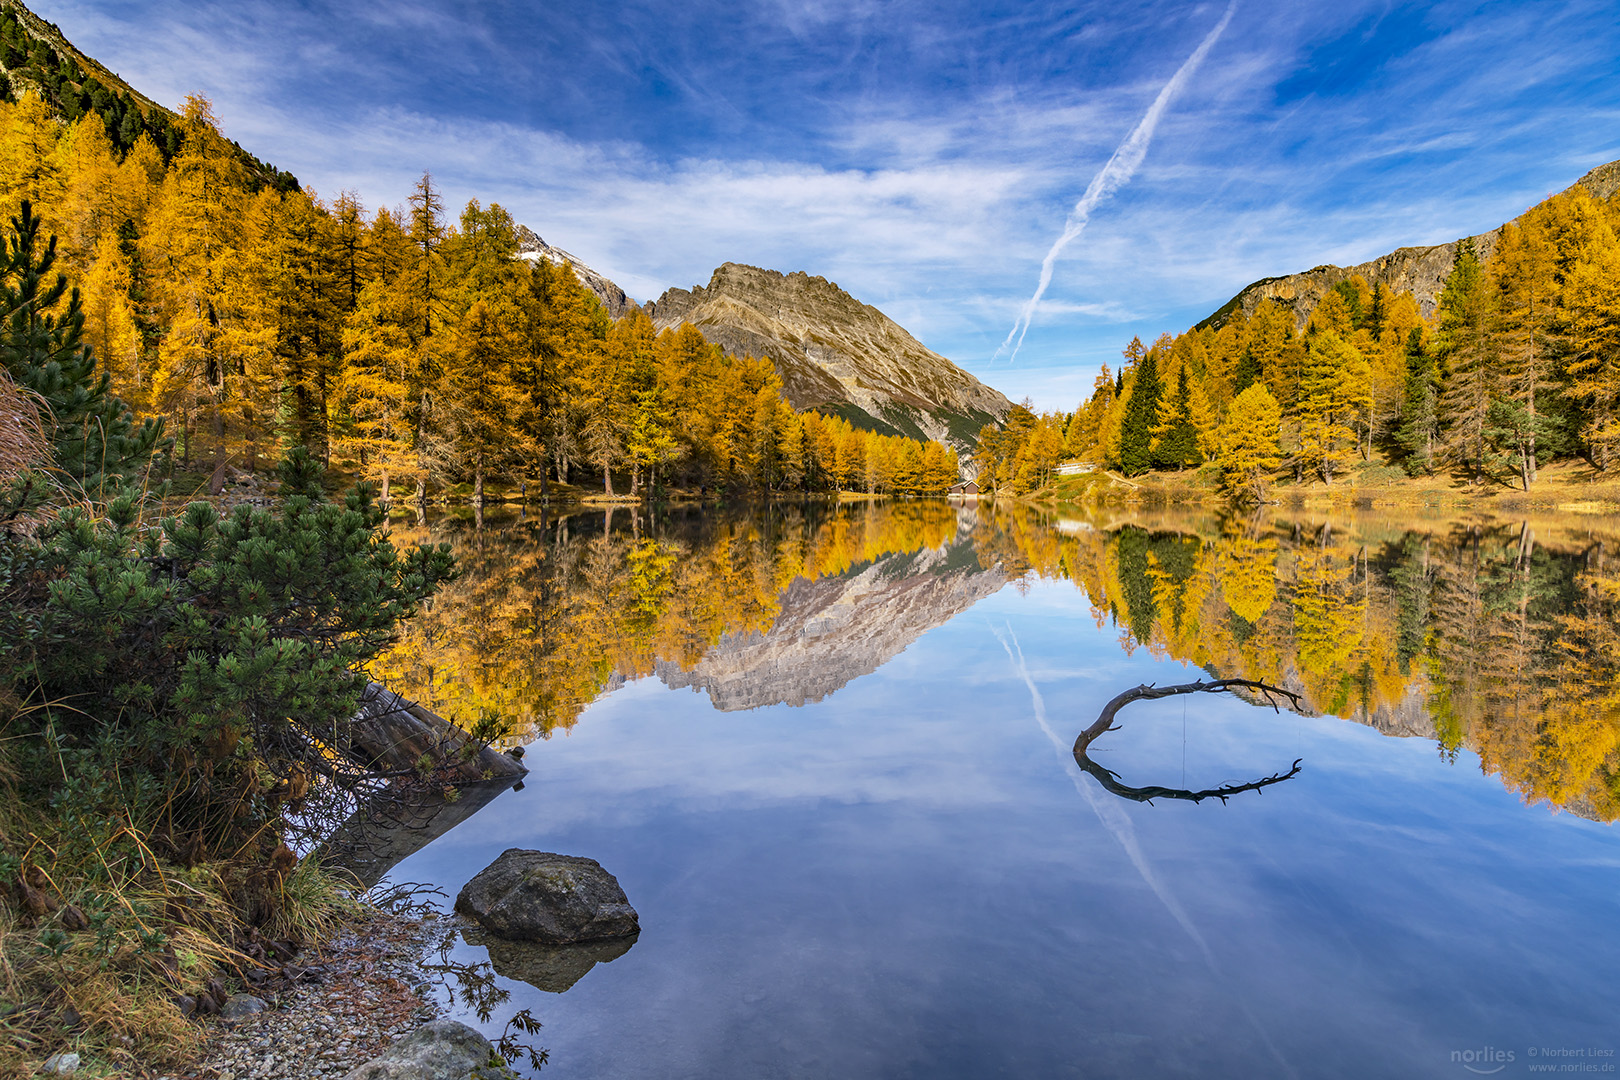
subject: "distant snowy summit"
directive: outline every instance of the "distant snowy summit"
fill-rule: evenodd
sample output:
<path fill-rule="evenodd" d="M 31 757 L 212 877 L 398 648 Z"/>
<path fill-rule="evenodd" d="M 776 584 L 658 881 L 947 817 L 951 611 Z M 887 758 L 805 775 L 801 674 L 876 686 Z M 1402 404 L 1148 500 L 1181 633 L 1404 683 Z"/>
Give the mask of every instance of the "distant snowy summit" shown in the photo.
<path fill-rule="evenodd" d="M 638 306 L 617 284 L 570 253 L 547 243 L 529 228 L 520 224 L 516 229 L 519 246 L 519 257 L 532 263 L 544 259 L 554 264 L 570 266 L 583 285 L 597 296 L 609 315 L 616 320 Z"/>

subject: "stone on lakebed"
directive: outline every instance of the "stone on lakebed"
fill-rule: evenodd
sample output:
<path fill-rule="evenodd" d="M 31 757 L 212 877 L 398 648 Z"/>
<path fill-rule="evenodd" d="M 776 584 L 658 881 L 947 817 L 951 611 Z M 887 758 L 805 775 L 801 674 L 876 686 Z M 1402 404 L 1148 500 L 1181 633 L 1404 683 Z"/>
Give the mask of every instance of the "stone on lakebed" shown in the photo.
<path fill-rule="evenodd" d="M 454 909 L 476 920 L 486 931 L 503 938 L 559 945 L 623 937 L 639 933 L 639 918 L 616 879 L 593 859 L 513 848 L 506 851 L 468 883 L 457 896 Z"/>

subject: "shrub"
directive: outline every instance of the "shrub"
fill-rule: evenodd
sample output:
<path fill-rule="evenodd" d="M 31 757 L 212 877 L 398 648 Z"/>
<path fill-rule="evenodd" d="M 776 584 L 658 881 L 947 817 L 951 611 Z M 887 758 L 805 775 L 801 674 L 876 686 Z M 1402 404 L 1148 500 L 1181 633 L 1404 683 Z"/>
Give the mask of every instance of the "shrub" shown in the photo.
<path fill-rule="evenodd" d="M 447 547 L 397 551 L 378 527 L 384 516 L 363 485 L 335 504 L 323 498 L 319 467 L 300 449 L 280 467 L 284 500 L 278 512 L 242 506 L 225 515 L 200 501 L 154 527 L 141 520 L 140 505 L 128 495 L 112 500 L 103 517 L 70 507 L 33 542 L 0 543 L 0 683 L 20 705 L 11 734 L 24 736 L 24 797 L 37 802 L 76 792 L 95 776 L 120 775 L 163 791 L 167 812 L 159 827 L 183 845 L 197 836 L 211 848 L 259 829 L 333 767 L 364 682 L 359 670 L 395 637 L 399 624 L 454 571 Z"/>

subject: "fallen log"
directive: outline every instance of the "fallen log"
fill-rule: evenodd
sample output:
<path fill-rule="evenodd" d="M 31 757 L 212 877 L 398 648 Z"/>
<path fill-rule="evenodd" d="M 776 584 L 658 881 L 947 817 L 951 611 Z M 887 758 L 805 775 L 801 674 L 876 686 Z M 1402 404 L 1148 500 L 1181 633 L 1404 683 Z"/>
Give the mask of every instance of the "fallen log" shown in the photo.
<path fill-rule="evenodd" d="M 442 783 L 454 785 L 521 778 L 528 772 L 514 756 L 474 740 L 467 732 L 417 703 L 405 699 L 372 681 L 363 693 L 350 726 L 348 756 L 357 763 L 387 775 L 399 776 L 426 772 Z"/>

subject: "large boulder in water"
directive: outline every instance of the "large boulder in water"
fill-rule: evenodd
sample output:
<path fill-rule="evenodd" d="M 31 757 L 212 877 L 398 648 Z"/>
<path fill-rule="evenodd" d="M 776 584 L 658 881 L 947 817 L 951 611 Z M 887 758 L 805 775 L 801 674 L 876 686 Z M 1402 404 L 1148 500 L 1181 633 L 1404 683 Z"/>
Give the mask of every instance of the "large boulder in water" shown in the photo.
<path fill-rule="evenodd" d="M 519 849 L 508 849 L 476 876 L 458 894 L 454 909 L 476 920 L 486 930 L 500 937 L 558 945 L 623 937 L 639 932 L 639 918 L 616 879 L 594 859 Z"/>

